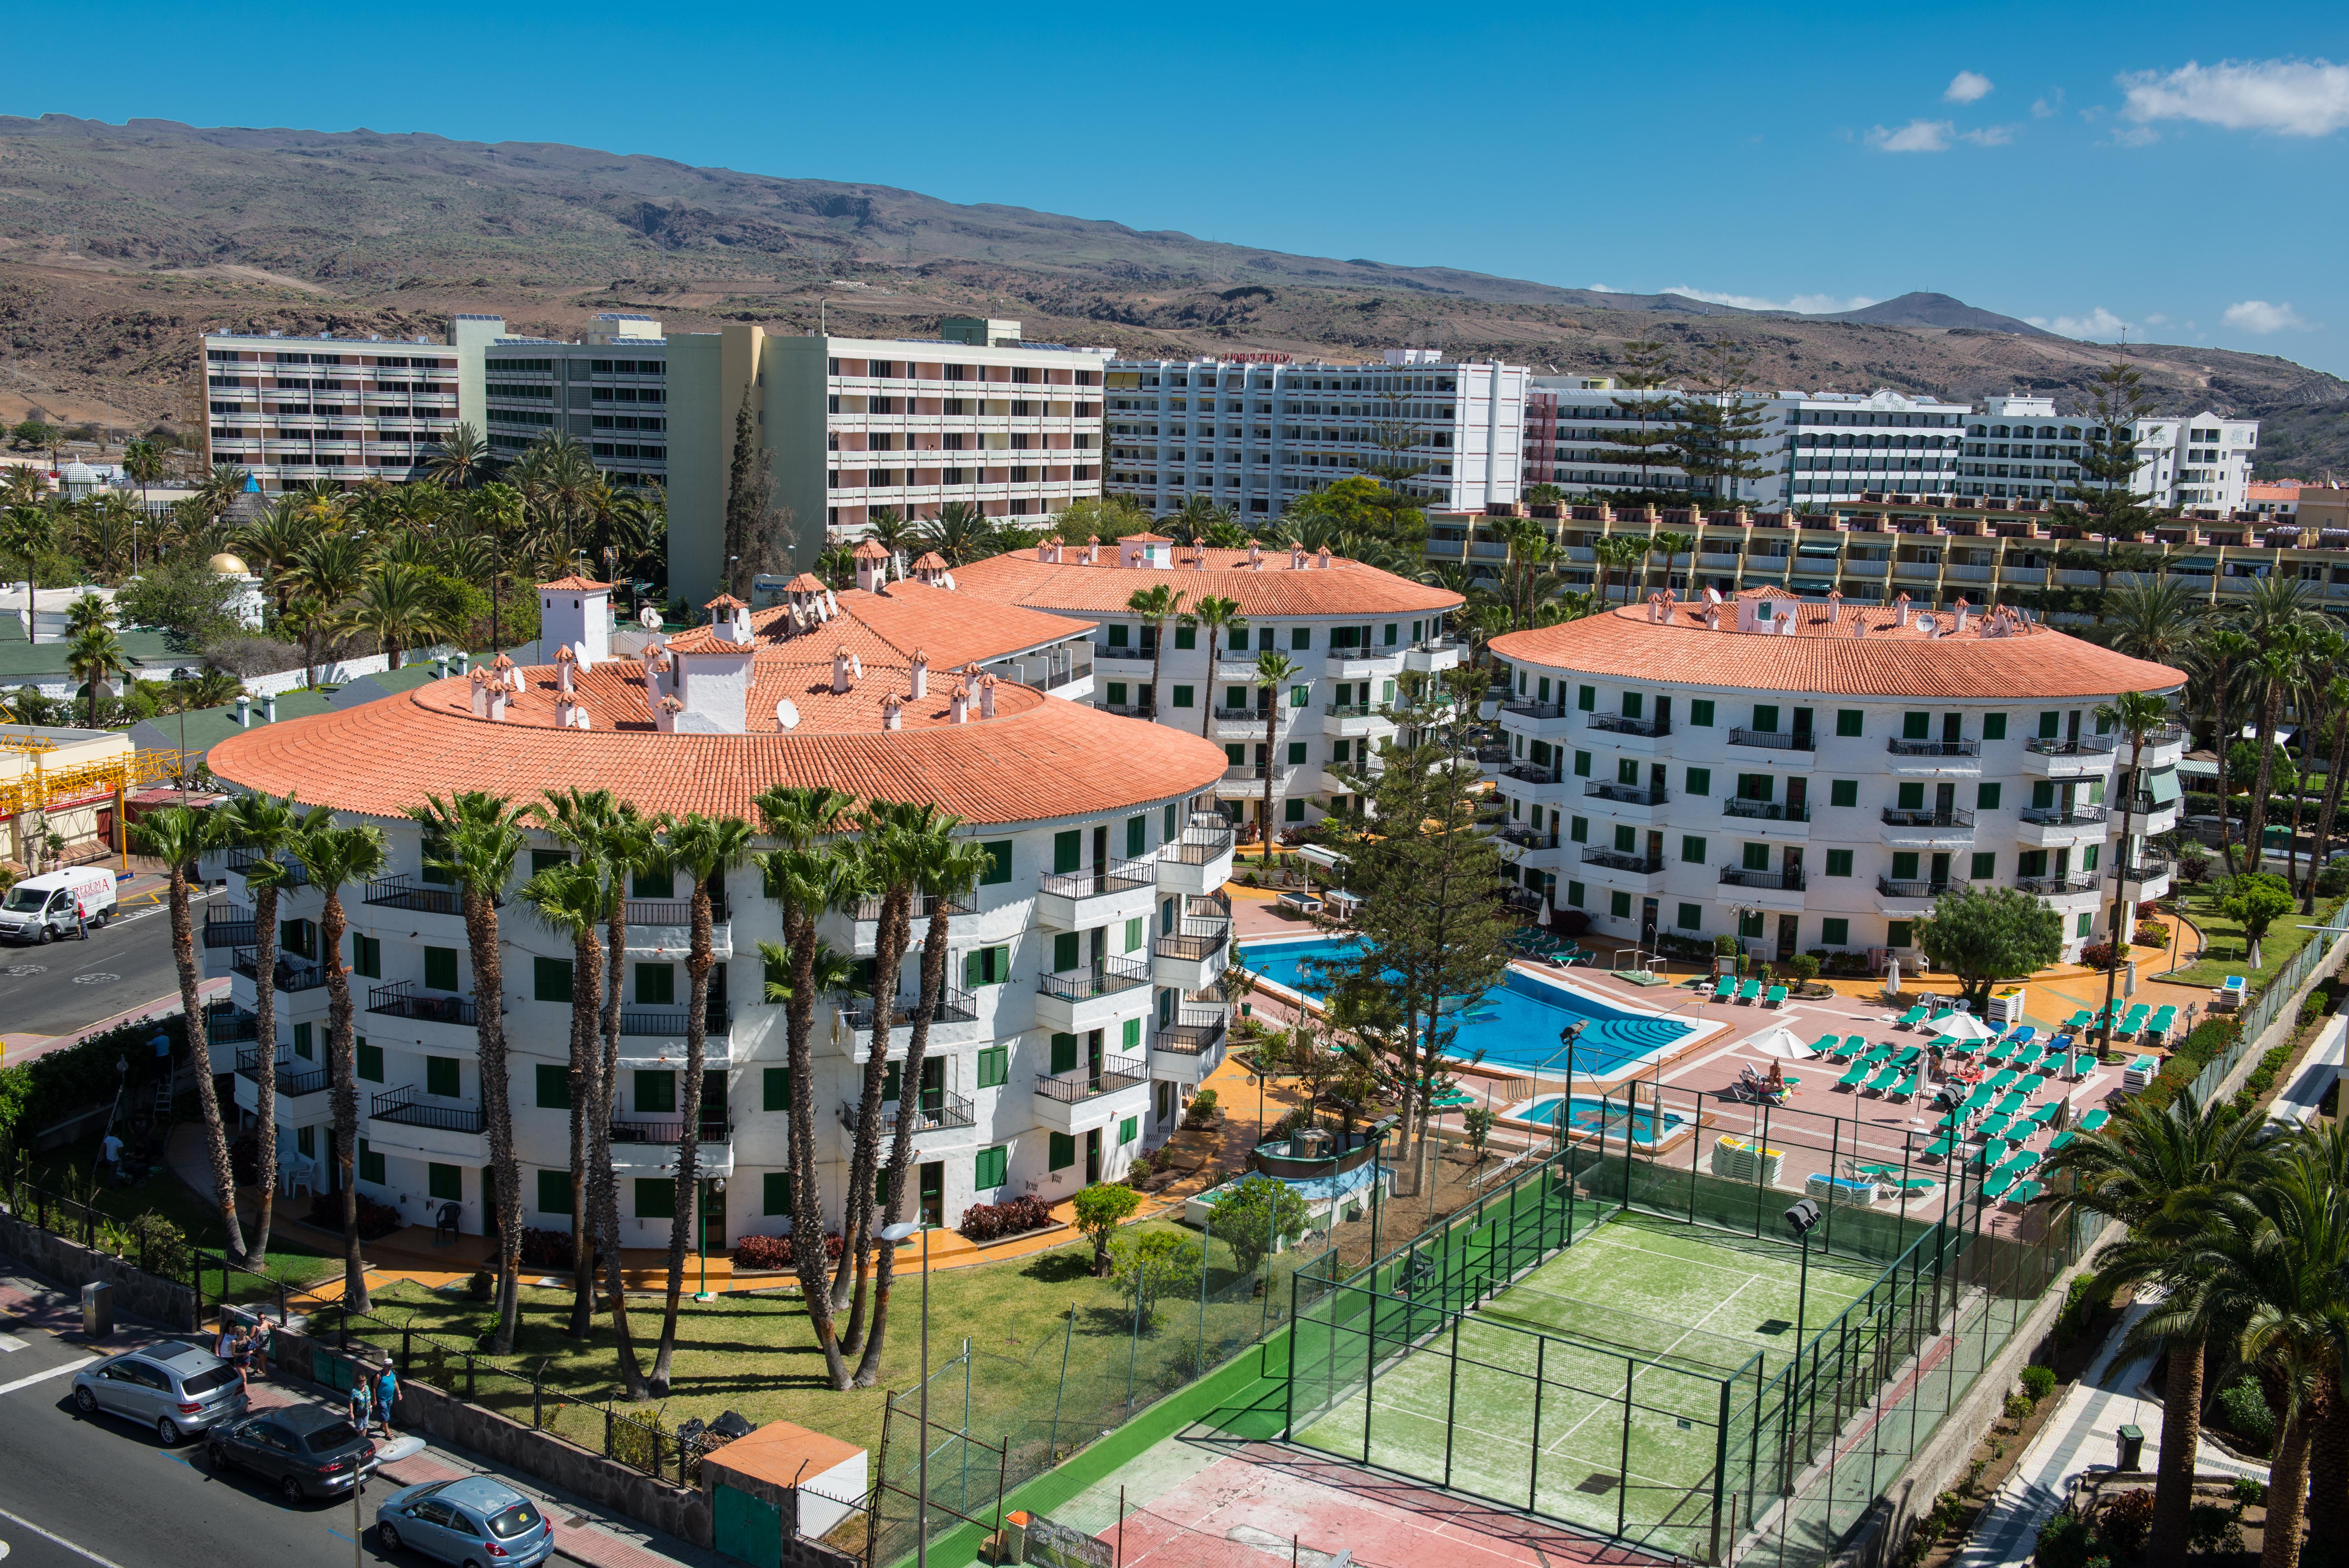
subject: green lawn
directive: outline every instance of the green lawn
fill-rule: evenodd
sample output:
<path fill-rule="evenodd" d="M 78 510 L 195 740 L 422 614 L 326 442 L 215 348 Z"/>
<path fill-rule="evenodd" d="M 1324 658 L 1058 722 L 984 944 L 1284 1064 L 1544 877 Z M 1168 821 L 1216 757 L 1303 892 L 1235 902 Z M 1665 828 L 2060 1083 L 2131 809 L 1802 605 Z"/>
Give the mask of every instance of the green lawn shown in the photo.
<path fill-rule="evenodd" d="M 2268 979 L 2305 945 L 2311 930 L 2332 923 L 2340 906 L 2338 901 L 2318 900 L 2315 914 L 2302 918 L 2296 911 L 2273 923 L 2261 942 L 2261 965 L 2255 970 L 2246 967 L 2247 946 L 2240 923 L 2219 910 L 2213 887 L 2187 890 L 2180 898 L 2187 918 L 2203 931 L 2208 952 L 2203 959 L 2164 977 L 2181 985 L 2218 986 L 2228 975 L 2245 975 L 2254 995 L 2263 989 Z"/>

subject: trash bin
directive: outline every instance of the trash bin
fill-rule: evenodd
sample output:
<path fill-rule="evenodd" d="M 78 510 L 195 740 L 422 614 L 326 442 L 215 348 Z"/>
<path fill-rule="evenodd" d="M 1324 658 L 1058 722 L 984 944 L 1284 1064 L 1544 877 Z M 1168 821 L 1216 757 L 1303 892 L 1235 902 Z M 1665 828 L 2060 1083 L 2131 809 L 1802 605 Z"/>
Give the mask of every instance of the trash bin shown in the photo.
<path fill-rule="evenodd" d="M 2142 1469 L 2141 1460 L 2145 1435 L 2139 1427 L 2132 1424 L 2121 1426 L 2117 1431 L 2118 1456 L 2116 1468 L 2123 1471 L 2137 1471 Z"/>
<path fill-rule="evenodd" d="M 83 1333 L 93 1340 L 109 1336 L 113 1327 L 113 1309 L 110 1285 L 100 1281 L 85 1284 L 82 1290 Z"/>

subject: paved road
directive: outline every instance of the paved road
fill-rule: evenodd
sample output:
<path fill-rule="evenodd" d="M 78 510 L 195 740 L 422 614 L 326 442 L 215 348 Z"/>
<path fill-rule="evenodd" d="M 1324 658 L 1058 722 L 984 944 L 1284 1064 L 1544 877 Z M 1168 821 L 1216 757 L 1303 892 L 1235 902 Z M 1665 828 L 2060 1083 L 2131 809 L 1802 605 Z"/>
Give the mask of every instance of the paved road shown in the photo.
<path fill-rule="evenodd" d="M 354 1557 L 348 1502 L 288 1505 L 251 1478 L 214 1479 L 197 1442 L 165 1449 L 153 1435 L 110 1417 L 81 1418 L 70 1402 L 70 1367 L 92 1354 L 88 1347 L 36 1331 L 11 1336 L 22 1347 L 0 1354 L 0 1541 L 8 1547 L 5 1568 L 157 1568 L 188 1563 L 306 1565 L 423 1561 L 379 1554 L 370 1528 Z M 371 1525 L 375 1505 L 391 1488 L 370 1487 L 361 1508 Z M 140 1336 L 122 1334 L 121 1348 Z"/>
<path fill-rule="evenodd" d="M 126 907 L 119 917 L 84 941 L 66 940 L 42 945 L 0 944 L 0 1026 L 12 1035 L 67 1036 L 90 1024 L 157 1002 L 177 1006 L 178 976 L 171 948 L 168 913 L 160 903 Z"/>

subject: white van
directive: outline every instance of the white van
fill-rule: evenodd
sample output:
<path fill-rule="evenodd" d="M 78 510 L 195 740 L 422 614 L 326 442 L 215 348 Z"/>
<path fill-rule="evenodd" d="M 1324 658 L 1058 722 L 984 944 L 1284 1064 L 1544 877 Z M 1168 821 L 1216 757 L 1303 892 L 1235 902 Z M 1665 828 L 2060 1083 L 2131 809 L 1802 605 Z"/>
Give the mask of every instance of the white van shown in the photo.
<path fill-rule="evenodd" d="M 58 871 L 18 881 L 0 898 L 0 939 L 16 942 L 48 943 L 60 935 L 73 935 L 79 927 L 77 918 L 92 929 L 101 928 L 118 906 L 115 873 L 102 867 L 82 867 Z"/>

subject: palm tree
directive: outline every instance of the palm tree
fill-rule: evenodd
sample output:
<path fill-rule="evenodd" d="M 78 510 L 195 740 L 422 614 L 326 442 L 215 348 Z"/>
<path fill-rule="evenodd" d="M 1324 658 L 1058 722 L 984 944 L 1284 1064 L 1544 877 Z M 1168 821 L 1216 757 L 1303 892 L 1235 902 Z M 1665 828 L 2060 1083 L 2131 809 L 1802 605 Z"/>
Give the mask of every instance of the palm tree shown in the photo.
<path fill-rule="evenodd" d="M 1673 564 L 1679 553 L 1691 553 L 1692 558 L 1697 543 L 1695 536 L 1686 533 L 1672 531 L 1660 531 L 1652 537 L 1651 550 L 1666 554 L 1666 588 L 1671 589 Z"/>
<path fill-rule="evenodd" d="M 646 1397 L 645 1378 L 636 1353 L 627 1311 L 621 1256 L 617 1177 L 609 1154 L 612 1110 L 619 1079 L 620 1029 L 627 942 L 626 891 L 636 872 L 661 863 L 666 851 L 657 837 L 662 820 L 643 816 L 631 801 L 615 801 L 608 791 L 589 791 L 577 815 L 583 850 L 594 855 L 605 879 L 607 909 L 600 1059 L 587 1113 L 589 1206 L 598 1250 L 604 1261 L 608 1305 L 624 1388 L 631 1402 Z"/>
<path fill-rule="evenodd" d="M 140 510 L 142 514 L 148 510 L 150 487 L 165 478 L 167 466 L 162 449 L 154 441 L 140 438 L 126 444 L 122 459 L 123 470 L 140 487 Z M 135 531 L 133 537 L 133 571 L 137 571 L 139 567 Z"/>
<path fill-rule="evenodd" d="M 1246 630 L 1247 621 L 1237 600 L 1211 595 L 1195 601 L 1188 611 L 1180 614 L 1180 624 L 1203 628 L 1207 663 L 1207 676 L 1205 689 L 1206 700 L 1202 702 L 1202 738 L 1207 738 L 1214 707 L 1213 692 L 1214 666 L 1226 630 Z"/>
<path fill-rule="evenodd" d="M 943 503 L 935 518 L 917 525 L 916 537 L 941 554 L 950 566 L 959 566 L 994 552 L 995 525 L 972 503 L 958 500 Z"/>
<path fill-rule="evenodd" d="M 1262 809 L 1263 863 L 1269 869 L 1276 833 L 1273 804 L 1278 763 L 1273 754 L 1280 705 L 1281 688 L 1290 683 L 1298 671 L 1295 664 L 1280 652 L 1269 651 L 1258 654 L 1254 679 L 1263 696 L 1266 727 L 1264 774 L 1265 781 Z"/>
<path fill-rule="evenodd" d="M 195 954 L 191 907 L 191 868 L 211 847 L 211 830 L 202 812 L 182 806 L 168 806 L 146 813 L 129 830 L 135 847 L 143 854 L 164 862 L 170 875 L 167 905 L 191 1067 L 224 1240 L 232 1262 L 244 1267 L 259 1267 L 248 1250 L 235 1207 L 234 1181 L 228 1144 L 216 1094 L 200 994 L 202 977 Z"/>
<path fill-rule="evenodd" d="M 893 801 L 869 800 L 857 817 L 856 875 L 878 905 L 871 985 L 874 1016 L 872 1042 L 864 1068 L 843 1219 L 843 1249 L 833 1281 L 833 1306 L 850 1309 L 842 1347 L 854 1355 L 863 1343 L 880 1120 L 902 963 L 908 947 L 917 868 L 905 824 L 906 810 Z"/>
<path fill-rule="evenodd" d="M 347 927 L 341 891 L 349 882 L 367 881 L 381 872 L 388 855 L 382 830 L 371 825 L 331 826 L 320 812 L 306 820 L 292 849 L 323 897 L 319 926 L 320 952 L 329 998 L 327 1045 L 333 1122 L 344 1221 L 346 1273 L 344 1304 L 348 1311 L 370 1310 L 358 1228 L 356 1160 L 358 1129 L 353 1000 L 341 945 Z"/>
<path fill-rule="evenodd" d="M 295 884 L 294 867 L 286 858 L 306 834 L 326 826 L 331 819 L 324 808 L 303 809 L 291 797 L 282 804 L 257 791 L 233 797 L 209 815 L 212 847 L 244 849 L 254 857 L 244 872 L 246 886 L 254 900 L 256 1081 L 260 1168 L 257 1180 L 259 1208 L 254 1237 L 248 1250 L 257 1265 L 266 1258 L 274 1212 L 274 1191 L 276 1180 L 276 1052 L 274 955 L 277 950 L 278 908 L 281 891 Z"/>
<path fill-rule="evenodd" d="M 2141 864 L 2144 846 L 2131 842 L 2135 799 L 2144 787 L 2142 772 L 2143 751 L 2149 736 L 2167 726 L 2170 717 L 2165 698 L 2138 692 L 2127 692 L 2095 710 L 2098 725 L 2113 728 L 2127 738 L 2130 750 L 2129 779 L 2121 800 L 2121 827 L 2115 846 L 2116 892 L 2111 913 L 2111 940 L 2116 957 L 2126 954 L 2134 921 L 2125 920 L 2127 902 L 2122 890 L 2133 870 Z M 2118 964 L 2107 968 L 2100 1052 L 2110 1053 L 2115 990 Z"/>
<path fill-rule="evenodd" d="M 2302 915 L 2312 913 L 2317 875 L 2329 862 L 2333 833 L 2344 785 L 2344 766 L 2349 763 L 2349 676 L 2333 675 L 2324 683 L 2319 706 L 2331 721 L 2331 746 L 2324 795 L 2316 826 L 2308 879 L 2303 891 Z"/>
<path fill-rule="evenodd" d="M 2104 623 L 2111 633 L 2113 648 L 2135 657 L 2169 665 L 2180 664 L 2191 650 L 2208 607 L 2204 600 L 2183 576 L 2129 574 L 2106 596 Z"/>
<path fill-rule="evenodd" d="M 933 1108 L 921 1104 L 923 1072 L 930 1027 L 947 986 L 951 919 L 957 903 L 975 890 L 992 865 L 987 851 L 973 840 L 956 836 L 963 822 L 926 803 L 912 810 L 905 824 L 905 848 L 919 893 L 928 905 L 928 922 L 922 946 L 919 995 L 912 1016 L 908 1047 L 901 1069 L 897 1118 L 889 1161 L 882 1228 L 897 1223 L 905 1213 L 905 1184 L 914 1151 L 914 1138 L 922 1116 Z M 854 1378 L 857 1387 L 872 1387 L 877 1379 L 885 1340 L 895 1247 L 881 1247 L 876 1265 L 871 1327 Z"/>
<path fill-rule="evenodd" d="M 441 599 L 421 572 L 406 565 L 388 562 L 376 567 L 362 582 L 356 601 L 340 619 L 348 629 L 372 634 L 382 645 L 390 669 L 399 669 L 404 651 L 412 646 L 439 643 L 455 634 L 457 630 L 444 614 Z"/>
<path fill-rule="evenodd" d="M 2298 840 L 2308 788 L 2314 776 L 2313 765 L 2317 742 L 2334 717 L 2328 701 L 2331 681 L 2349 651 L 2349 641 L 2329 623 L 2310 632 L 2298 683 L 2290 698 L 2298 722 L 2297 742 L 2300 754 L 2287 836 L 2287 882 L 2300 886 Z M 2315 873 L 2320 862 L 2314 858 L 2313 847 L 2304 890 L 2303 914 L 2313 910 Z"/>
<path fill-rule="evenodd" d="M 2070 1176 L 2047 1200 L 2059 1218 L 2075 1210 L 2098 1215 L 2127 1226 L 2131 1238 L 2108 1257 L 2095 1278 L 2105 1293 L 2145 1284 L 2163 1291 L 2161 1308 L 2140 1323 L 2139 1335 L 2166 1342 L 2168 1357 L 2161 1445 L 2157 1471 L 2155 1528 L 2156 1568 L 2178 1568 L 2184 1557 L 2199 1425 L 2207 1341 L 2215 1326 L 2224 1322 L 2206 1295 L 2209 1271 L 2197 1264 L 2185 1243 L 2211 1217 L 2218 1201 L 2260 1173 L 2261 1119 L 2233 1116 L 2221 1101 L 2205 1108 L 2189 1089 L 2158 1109 L 2129 1100 L 2106 1129 L 2079 1134 L 2048 1159 L 2048 1177 Z"/>
<path fill-rule="evenodd" d="M 919 526 L 907 521 L 896 509 L 884 507 L 873 510 L 866 524 L 865 536 L 890 552 L 894 571 L 903 573 L 905 552 L 922 542 L 924 537 Z"/>
<path fill-rule="evenodd" d="M 690 878 L 689 996 L 686 1021 L 687 1054 L 668 1261 L 667 1290 L 663 1326 L 649 1387 L 655 1398 L 667 1396 L 680 1305 L 688 1226 L 701 1222 L 697 1161 L 706 1066 L 710 973 L 715 969 L 712 886 L 748 860 L 753 840 L 751 825 L 739 818 L 709 819 L 695 812 L 674 822 L 667 835 L 668 860 Z M 698 1249 L 706 1248 L 706 1237 L 697 1237 Z"/>
<path fill-rule="evenodd" d="M 802 1299 L 826 1364 L 827 1381 L 837 1391 L 851 1387 L 850 1370 L 838 1340 L 830 1304 L 829 1273 L 815 1156 L 814 1086 L 811 1047 L 820 959 L 824 950 L 815 933 L 822 916 L 862 891 L 849 873 L 848 858 L 833 841 L 854 798 L 828 788 L 772 788 L 754 800 L 767 832 L 780 846 L 758 856 L 767 892 L 781 906 L 787 978 L 782 997 L 785 1008 L 790 1109 L 788 1144 L 793 1262 L 802 1285 Z"/>
<path fill-rule="evenodd" d="M 453 490 L 471 490 L 492 468 L 488 449 L 477 428 L 469 423 L 460 423 L 425 457 L 421 466 L 427 477 Z"/>
<path fill-rule="evenodd" d="M 571 1222 L 574 1253 L 574 1304 L 566 1333 L 584 1340 L 592 1328 L 595 1246 L 589 1232 L 587 1212 L 587 1111 L 597 1100 L 601 1061 L 599 1025 L 603 994 L 599 928 L 607 917 L 613 896 L 595 863 L 567 859 L 533 873 L 518 891 L 518 896 L 550 930 L 569 937 L 573 945 L 571 1028 L 566 1076 L 570 1109 Z"/>
<path fill-rule="evenodd" d="M 67 654 L 68 667 L 74 677 L 85 684 L 88 728 L 98 729 L 98 705 L 101 685 L 109 676 L 121 676 L 129 671 L 129 655 L 110 625 L 91 625 L 72 638 Z"/>
<path fill-rule="evenodd" d="M 1593 593 L 1602 606 L 1607 603 L 1610 573 L 1616 567 L 1631 568 L 1646 558 L 1646 542 L 1623 536 L 1607 535 L 1595 540 L 1592 548 L 1596 578 Z"/>
<path fill-rule="evenodd" d="M 2256 741 L 2257 765 L 2247 812 L 2246 842 L 2249 868 L 2256 872 L 2264 862 L 2264 840 L 2269 792 L 2273 779 L 2274 739 L 2288 696 L 2302 684 L 2312 644 L 2312 631 L 2299 624 L 2286 624 L 2270 634 L 2255 662 L 2254 672 L 2262 692 Z"/>
<path fill-rule="evenodd" d="M 2235 738 L 2234 706 L 2244 671 L 2259 656 L 2260 646 L 2241 632 L 2226 626 L 2201 639 L 2196 651 L 2197 675 L 2206 709 L 2211 713 L 2220 821 L 2220 846 L 2224 864 L 2230 876 L 2235 869 L 2230 799 L 2228 754 Z"/>
<path fill-rule="evenodd" d="M 1149 626 L 1153 651 L 1153 676 L 1144 717 L 1154 717 L 1160 707 L 1160 677 L 1167 622 L 1181 614 L 1185 593 L 1163 583 L 1145 589 L 1138 589 L 1130 595 L 1124 607 Z"/>
<path fill-rule="evenodd" d="M 525 808 L 516 808 L 502 797 L 474 790 L 444 798 L 434 796 L 409 813 L 426 831 L 425 867 L 446 875 L 460 891 L 471 960 L 483 1119 L 489 1140 L 496 1212 L 492 1217 L 499 1245 L 499 1321 L 492 1346 L 498 1355 L 512 1352 L 517 1314 L 521 1217 L 519 1174 L 513 1145 L 508 1059 L 502 1021 L 502 975 L 498 905 L 517 858 L 526 846 Z"/>

